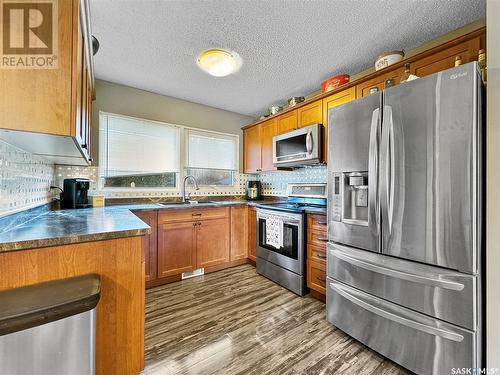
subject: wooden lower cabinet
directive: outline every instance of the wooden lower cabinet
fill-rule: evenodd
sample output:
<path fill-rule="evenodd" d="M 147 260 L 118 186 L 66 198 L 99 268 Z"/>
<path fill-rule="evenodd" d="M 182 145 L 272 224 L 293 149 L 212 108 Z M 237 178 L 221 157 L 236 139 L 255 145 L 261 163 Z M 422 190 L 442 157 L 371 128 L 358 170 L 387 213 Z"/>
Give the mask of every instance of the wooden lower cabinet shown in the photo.
<path fill-rule="evenodd" d="M 192 272 L 196 267 L 196 228 L 195 226 L 196 222 L 188 221 L 189 222 L 167 223 L 158 223 L 158 249 L 157 253 L 158 261 L 158 278 L 182 274 L 184 272 Z"/>
<path fill-rule="evenodd" d="M 307 260 L 307 286 L 311 289 L 316 291 L 324 295 L 326 294 L 326 265 L 324 262 L 320 262 L 309 260 Z"/>
<path fill-rule="evenodd" d="M 230 257 L 230 261 L 245 259 L 248 257 L 248 243 L 249 229 L 247 225 L 244 224 L 248 222 L 249 212 L 249 208 L 245 205 L 243 206 L 237 206 L 231 207 L 231 236 Z"/>
<path fill-rule="evenodd" d="M 100 298 L 96 311 L 95 375 L 138 374 L 144 368 L 144 310 L 145 296 L 144 267 L 142 251 L 143 239 L 139 236 L 107 240 L 0 253 L 0 291 L 38 283 L 94 273 L 100 275 Z"/>
<path fill-rule="evenodd" d="M 257 222 L 256 207 L 249 207 L 248 218 L 248 258 L 255 262 L 256 260 L 256 255 L 257 235 Z"/>
<path fill-rule="evenodd" d="M 307 214 L 307 260 L 306 264 L 307 268 L 307 287 L 325 296 L 326 290 L 326 264 L 327 242 L 327 228 L 326 215 L 312 214 Z"/>
<path fill-rule="evenodd" d="M 205 273 L 247 262 L 247 237 L 248 229 L 242 223 L 242 219 L 246 223 L 248 215 L 248 206 L 236 206 L 234 207 L 185 209 L 175 210 L 160 210 L 158 214 L 156 255 L 157 259 L 157 280 L 150 281 L 146 286 L 151 287 L 178 280 L 183 272 L 191 272 L 199 268 L 205 268 Z"/>
<path fill-rule="evenodd" d="M 196 256 L 197 260 L 196 264 L 196 268 L 205 268 L 220 265 L 229 262 L 230 256 L 230 223 L 229 218 L 222 219 L 206 220 L 195 223 L 196 233 Z"/>
<path fill-rule="evenodd" d="M 143 236 L 143 247 L 145 263 L 145 278 L 146 282 L 148 282 L 157 279 L 157 210 L 149 210 L 145 211 L 134 211 L 134 214 L 151 227 L 151 234 Z"/>

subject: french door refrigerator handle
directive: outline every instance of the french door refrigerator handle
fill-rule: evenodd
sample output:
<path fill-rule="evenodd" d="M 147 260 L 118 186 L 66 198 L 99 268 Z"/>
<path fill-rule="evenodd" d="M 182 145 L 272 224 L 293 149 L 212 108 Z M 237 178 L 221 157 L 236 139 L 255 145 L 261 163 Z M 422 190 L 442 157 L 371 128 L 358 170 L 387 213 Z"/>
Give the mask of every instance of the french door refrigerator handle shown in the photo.
<path fill-rule="evenodd" d="M 355 304 L 375 314 L 384 318 L 400 324 L 432 335 L 458 342 L 462 342 L 464 338 L 462 335 L 454 332 L 439 328 L 433 327 L 394 313 L 394 312 L 387 311 L 371 304 L 354 295 L 350 294 L 348 290 L 336 283 L 330 282 L 328 286 L 343 297 Z"/>
<path fill-rule="evenodd" d="M 379 218 L 378 183 L 378 166 L 379 140 L 380 136 L 379 132 L 380 114 L 380 109 L 378 107 L 373 111 L 372 116 L 370 132 L 369 153 L 368 180 L 368 205 L 369 207 L 368 224 L 371 231 L 374 235 L 378 235 L 380 225 Z"/>
<path fill-rule="evenodd" d="M 334 256 L 356 266 L 367 270 L 373 272 L 392 277 L 430 286 L 457 291 L 461 291 L 465 288 L 464 284 L 457 282 L 442 279 L 441 280 L 437 274 L 435 278 L 424 275 L 413 273 L 404 272 L 375 264 L 369 261 L 356 258 L 346 254 L 340 250 L 331 250 Z"/>
<path fill-rule="evenodd" d="M 381 199 L 380 206 L 382 217 L 382 221 L 390 236 L 392 230 L 392 212 L 393 194 L 394 190 L 393 186 L 394 150 L 394 146 L 390 143 L 394 144 L 392 113 L 392 109 L 390 106 L 384 105 L 383 110 L 382 133 L 381 137 L 380 168 L 381 172 L 380 179 L 380 193 Z"/>

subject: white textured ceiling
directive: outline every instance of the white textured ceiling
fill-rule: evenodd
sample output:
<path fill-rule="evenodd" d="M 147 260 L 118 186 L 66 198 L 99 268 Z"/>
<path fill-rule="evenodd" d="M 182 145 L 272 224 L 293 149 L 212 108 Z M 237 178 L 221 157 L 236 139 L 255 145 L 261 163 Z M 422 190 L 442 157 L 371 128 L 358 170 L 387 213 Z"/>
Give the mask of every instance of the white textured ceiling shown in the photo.
<path fill-rule="evenodd" d="M 356 73 L 372 66 L 374 60 L 382 51 L 411 48 L 485 16 L 485 0 L 343 0 L 171 0 L 167 1 L 149 0 L 91 0 L 92 32 L 100 40 L 101 48 L 95 58 L 97 78 L 253 116 L 264 113 L 271 104 L 285 101 L 290 96 L 307 94 L 318 89 L 322 80 L 336 73 Z M 210 77 L 196 66 L 196 56 L 203 50 L 215 47 L 226 48 L 238 52 L 243 60 L 242 69 L 236 74 L 221 78 Z"/>

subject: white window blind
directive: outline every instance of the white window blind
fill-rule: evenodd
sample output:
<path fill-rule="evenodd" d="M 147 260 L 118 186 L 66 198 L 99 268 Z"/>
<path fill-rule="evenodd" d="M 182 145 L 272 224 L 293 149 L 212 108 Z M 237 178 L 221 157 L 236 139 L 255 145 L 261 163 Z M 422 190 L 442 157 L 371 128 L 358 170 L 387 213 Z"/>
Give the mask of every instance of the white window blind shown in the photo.
<path fill-rule="evenodd" d="M 105 177 L 132 175 L 142 175 L 175 172 L 179 172 L 180 160 L 180 129 L 177 127 L 145 120 L 102 114 L 100 129 L 100 159 L 101 173 Z"/>
<path fill-rule="evenodd" d="M 191 168 L 207 169 L 230 170 L 237 170 L 238 140 L 237 136 L 187 129 L 186 132 L 186 152 L 187 158 L 186 163 L 186 167 Z"/>

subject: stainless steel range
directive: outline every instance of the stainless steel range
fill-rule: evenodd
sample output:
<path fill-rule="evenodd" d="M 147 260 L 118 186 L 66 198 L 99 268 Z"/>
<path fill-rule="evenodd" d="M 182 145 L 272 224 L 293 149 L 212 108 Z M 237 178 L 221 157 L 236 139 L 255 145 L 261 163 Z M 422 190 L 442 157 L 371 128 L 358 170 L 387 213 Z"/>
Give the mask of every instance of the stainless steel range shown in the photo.
<path fill-rule="evenodd" d="M 324 212 L 326 205 L 326 184 L 289 184 L 287 191 L 287 201 L 275 203 L 257 205 L 257 257 L 256 264 L 257 272 L 301 296 L 306 294 L 305 240 L 306 236 L 305 212 Z"/>

